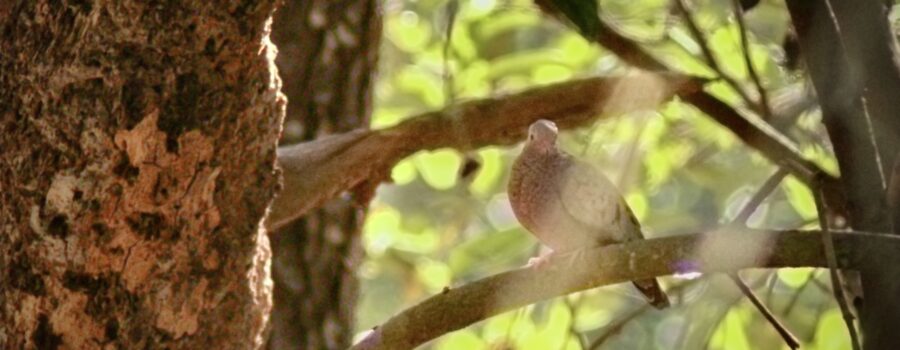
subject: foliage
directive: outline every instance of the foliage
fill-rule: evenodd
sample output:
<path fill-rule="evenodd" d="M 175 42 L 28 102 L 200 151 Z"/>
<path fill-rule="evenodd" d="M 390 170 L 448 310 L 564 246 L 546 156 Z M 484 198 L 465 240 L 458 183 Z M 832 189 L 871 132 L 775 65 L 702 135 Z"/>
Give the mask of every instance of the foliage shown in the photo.
<path fill-rule="evenodd" d="M 522 265 L 540 249 L 535 240 L 518 225 L 508 205 L 505 189 L 510 164 L 519 149 L 490 147 L 463 153 L 450 149 L 419 153 L 399 163 L 392 171 L 393 184 L 380 187 L 366 222 L 363 237 L 368 257 L 359 271 L 363 281 L 357 328 L 362 332 L 441 289 Z M 373 123 L 376 128 L 392 125 L 417 112 L 442 108 L 460 100 L 498 95 L 535 86 L 584 76 L 626 74 L 632 71 L 609 52 L 584 40 L 578 33 L 543 15 L 529 0 L 472 0 L 459 2 L 447 51 L 448 6 L 446 0 L 386 1 L 385 6 L 385 32 Z M 776 168 L 719 125 L 686 104 L 673 100 L 654 111 L 617 116 L 589 127 L 563 133 L 562 146 L 571 152 L 599 164 L 619 186 L 650 237 L 699 232 L 730 220 Z M 661 279 L 677 305 L 667 311 L 642 313 L 601 344 L 593 344 L 644 302 L 633 289 L 624 285 L 585 292 L 502 315 L 436 340 L 429 347 L 437 349 L 579 349 L 597 345 L 601 348 L 682 348 L 741 349 L 785 347 L 780 338 L 726 277 L 704 276 L 694 281 L 675 277 Z M 789 22 L 781 2 L 764 1 L 744 15 L 750 40 L 750 56 L 775 112 L 769 121 L 794 140 L 806 156 L 833 172 L 836 167 L 814 103 L 808 103 L 807 86 L 796 72 L 782 68 L 782 44 Z M 809 349 L 848 348 L 846 334 L 832 298 L 827 274 L 808 269 L 748 271 L 743 274 L 757 292 Z M 720 74 L 705 64 L 699 43 L 676 10 L 663 0 L 605 0 L 600 3 L 601 18 L 649 49 L 674 69 L 715 77 Z M 755 98 L 756 92 L 745 65 L 739 30 L 730 1 L 693 1 L 689 9 L 723 72 L 737 80 L 739 87 Z M 789 176 L 748 222 L 752 227 L 795 228 L 814 225 L 816 213 L 810 191 Z M 747 112 L 748 118 L 763 118 L 749 108 L 731 84 L 719 81 L 709 89 L 723 100 Z M 461 176 L 459 170 L 472 159 L 481 165 L 472 176 Z"/>

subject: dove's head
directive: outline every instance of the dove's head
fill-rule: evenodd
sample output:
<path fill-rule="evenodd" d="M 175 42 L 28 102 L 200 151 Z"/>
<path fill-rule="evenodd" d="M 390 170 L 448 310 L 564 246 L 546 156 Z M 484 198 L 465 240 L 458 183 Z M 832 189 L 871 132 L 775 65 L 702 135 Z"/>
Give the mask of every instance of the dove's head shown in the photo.
<path fill-rule="evenodd" d="M 554 149 L 557 137 L 558 131 L 557 127 L 554 122 L 542 119 L 531 124 L 529 128 L 527 141 L 526 142 L 526 146 L 531 147 L 535 147 L 542 150 L 547 150 Z"/>

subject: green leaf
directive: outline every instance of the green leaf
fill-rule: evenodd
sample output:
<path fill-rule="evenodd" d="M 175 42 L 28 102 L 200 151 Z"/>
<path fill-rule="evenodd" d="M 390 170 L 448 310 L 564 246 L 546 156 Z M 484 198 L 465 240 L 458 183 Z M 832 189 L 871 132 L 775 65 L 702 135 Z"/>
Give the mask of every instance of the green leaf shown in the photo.
<path fill-rule="evenodd" d="M 408 159 L 404 159 L 397 163 L 392 169 L 391 174 L 391 178 L 394 184 L 400 186 L 404 185 L 411 182 L 416 179 L 417 174 L 415 166 L 412 161 Z"/>
<path fill-rule="evenodd" d="M 417 276 L 422 283 L 428 287 L 431 293 L 439 292 L 445 287 L 450 286 L 452 278 L 452 272 L 449 267 L 445 263 L 435 260 L 424 258 L 422 258 L 415 264 Z"/>
<path fill-rule="evenodd" d="M 470 329 L 464 329 L 449 334 L 442 337 L 437 340 L 434 349 L 439 350 L 477 349 L 483 349 L 487 348 L 487 344 Z"/>
<path fill-rule="evenodd" d="M 559 51 L 555 49 L 540 49 L 535 50 L 505 55 L 497 58 L 492 62 L 489 78 L 494 79 L 506 76 L 512 74 L 530 74 L 533 69 L 537 66 L 552 64 L 562 64 Z"/>
<path fill-rule="evenodd" d="M 833 308 L 825 313 L 820 318 L 816 329 L 815 338 L 816 349 L 821 350 L 842 350 L 851 348 L 850 341 L 847 329 L 840 312 L 837 308 Z"/>
<path fill-rule="evenodd" d="M 481 198 L 488 198 L 497 192 L 498 186 L 504 171 L 505 163 L 502 158 L 502 152 L 497 148 L 493 147 L 489 147 L 479 151 L 478 154 L 481 161 L 481 166 L 478 173 L 468 188 L 471 192 Z"/>
<path fill-rule="evenodd" d="M 388 40 L 399 48 L 408 52 L 418 52 L 422 51 L 431 39 L 432 32 L 429 23 L 420 20 L 419 16 L 414 11 L 403 11 L 386 19 L 385 35 Z"/>
<path fill-rule="evenodd" d="M 432 187 L 439 190 L 445 190 L 454 187 L 457 181 L 459 168 L 461 165 L 461 157 L 456 151 L 449 149 L 443 149 L 435 151 L 427 151 L 421 152 L 414 156 L 417 169 L 427 184 Z"/>
<path fill-rule="evenodd" d="M 564 81 L 572 77 L 573 73 L 571 69 L 562 65 L 546 64 L 544 65 L 540 65 L 535 68 L 532 73 L 532 78 L 535 83 L 540 84 L 547 84 Z"/>
<path fill-rule="evenodd" d="M 795 289 L 800 287 L 807 282 L 811 272 L 815 270 L 814 268 L 782 268 L 777 271 L 778 278 L 781 282 L 790 287 Z"/>
<path fill-rule="evenodd" d="M 747 350 L 752 349 L 747 335 L 745 331 L 745 325 L 746 321 L 749 317 L 747 310 L 741 307 L 733 307 L 728 312 L 723 320 L 717 328 L 712 337 L 710 343 L 710 349 Z"/>
<path fill-rule="evenodd" d="M 790 202 L 795 211 L 805 220 L 811 220 L 817 217 L 817 212 L 813 195 L 807 186 L 791 175 L 787 177 L 783 183 L 783 187 L 789 202 Z"/>
<path fill-rule="evenodd" d="M 438 108 L 444 104 L 443 80 L 436 73 L 427 72 L 419 67 L 412 66 L 401 70 L 394 79 L 397 87 L 400 91 L 412 94 L 420 98 L 425 105 L 430 108 Z"/>
<path fill-rule="evenodd" d="M 498 272 L 507 267 L 524 264 L 531 253 L 534 241 L 528 238 L 528 234 L 522 228 L 517 228 L 496 232 L 489 232 L 477 235 L 456 246 L 452 251 L 448 260 L 450 268 L 456 275 L 469 275 L 477 271 L 489 272 L 494 271 Z"/>

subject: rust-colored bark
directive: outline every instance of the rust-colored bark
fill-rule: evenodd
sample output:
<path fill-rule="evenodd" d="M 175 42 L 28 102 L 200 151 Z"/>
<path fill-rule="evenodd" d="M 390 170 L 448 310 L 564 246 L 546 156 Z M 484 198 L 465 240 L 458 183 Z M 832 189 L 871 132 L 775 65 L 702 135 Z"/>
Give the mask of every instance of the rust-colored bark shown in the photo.
<path fill-rule="evenodd" d="M 368 126 L 371 112 L 371 91 L 381 33 L 381 18 L 376 0 L 333 1 L 329 0 L 300 1 L 287 1 L 277 14 L 273 26 L 273 39 L 279 46 L 278 66 L 285 83 L 284 90 L 289 100 L 283 145 Z M 355 268 L 362 257 L 359 233 L 365 213 L 365 199 L 361 207 L 345 198 L 337 198 L 272 234 L 274 259 L 273 278 L 275 282 L 274 302 L 268 347 L 272 349 L 343 349 L 349 346 L 353 333 L 355 308 L 358 290 Z M 312 164 L 299 164 L 311 176 Z M 287 193 L 283 196 L 292 196 L 297 193 Z"/>
<path fill-rule="evenodd" d="M 0 348 L 83 349 L 116 348 L 258 348 L 271 302 L 267 273 L 269 248 L 261 221 L 276 189 L 275 150 L 284 110 L 266 24 L 275 6 L 274 1 L 254 1 L 240 4 L 166 3 L 165 7 L 140 1 L 57 3 L 21 1 L 0 7 L 0 219 Z"/>

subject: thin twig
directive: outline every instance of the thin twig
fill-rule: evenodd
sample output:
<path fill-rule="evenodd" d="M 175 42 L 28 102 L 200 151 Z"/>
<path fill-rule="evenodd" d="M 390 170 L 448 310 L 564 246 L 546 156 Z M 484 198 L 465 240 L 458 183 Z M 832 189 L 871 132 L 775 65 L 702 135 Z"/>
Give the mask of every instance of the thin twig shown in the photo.
<path fill-rule="evenodd" d="M 683 17 L 691 34 L 697 42 L 706 63 L 708 67 L 718 74 L 718 76 L 733 88 L 733 89 L 750 108 L 759 113 L 763 113 L 763 109 L 744 90 L 738 81 L 733 77 L 725 72 L 718 63 L 714 53 L 708 45 L 706 38 L 695 21 L 690 11 L 684 3 L 684 0 L 676 0 L 675 3 Z"/>
<path fill-rule="evenodd" d="M 449 0 L 445 6 L 445 21 L 444 44 L 442 54 L 444 91 L 446 103 L 449 105 L 455 103 L 455 96 L 454 77 L 450 67 L 450 50 L 452 43 L 452 36 L 459 8 L 459 0 Z"/>
<path fill-rule="evenodd" d="M 724 319 L 728 314 L 727 310 L 729 310 L 734 307 L 737 303 L 741 301 L 741 297 L 736 297 L 730 302 L 728 307 L 725 309 L 726 311 L 721 313 L 717 320 L 711 323 L 716 327 L 720 326 Z M 760 283 L 771 276 L 771 272 L 765 276 L 762 276 L 752 282 L 752 287 L 748 286 L 748 288 L 754 288 L 758 287 Z M 710 349 L 712 340 L 715 333 L 710 333 L 706 338 L 705 343 L 703 347 L 705 349 Z M 715 330 L 715 328 L 712 329 Z"/>
<path fill-rule="evenodd" d="M 793 310 L 800 298 L 799 298 L 802 293 L 815 278 L 816 269 L 812 269 L 804 282 L 795 292 L 790 299 L 781 313 L 785 315 L 789 315 Z"/>
<path fill-rule="evenodd" d="M 784 340 L 787 345 L 792 349 L 798 349 L 800 346 L 800 342 L 774 315 L 746 284 L 737 273 L 729 274 L 729 277 L 757 308 L 775 329 Z"/>
<path fill-rule="evenodd" d="M 745 224 L 762 203 L 774 190 L 788 173 L 786 169 L 780 167 L 775 173 L 770 176 L 751 198 L 745 205 L 733 221 L 733 223 L 740 224 Z"/>
<path fill-rule="evenodd" d="M 763 316 L 768 321 L 791 349 L 798 349 L 800 344 L 796 337 L 788 330 L 758 297 L 746 284 L 741 278 L 737 272 L 727 274 L 738 288 L 754 305 Z M 745 205 L 733 221 L 734 224 L 745 224 L 752 214 L 757 210 L 760 205 L 774 190 L 779 185 L 783 178 L 787 175 L 787 171 L 783 168 L 779 168 L 773 175 L 769 177 Z"/>
<path fill-rule="evenodd" d="M 830 220 L 830 212 L 826 204 L 823 191 L 817 188 L 814 193 L 814 198 L 818 211 L 818 215 L 822 233 L 822 239 L 824 251 L 830 274 L 832 287 L 832 291 L 841 311 L 842 316 L 847 328 L 850 337 L 852 346 L 854 350 L 860 350 L 860 343 L 854 323 L 854 317 L 850 310 L 843 287 L 843 279 L 838 270 L 838 266 L 833 235 L 830 229 L 831 225 Z"/>
<path fill-rule="evenodd" d="M 747 31 L 743 16 L 743 10 L 740 3 L 740 0 L 733 0 L 733 7 L 736 20 L 739 27 L 741 42 L 745 64 L 747 68 L 748 73 L 757 89 L 760 99 L 759 103 L 764 119 L 769 120 L 773 114 L 768 99 L 767 93 L 763 86 L 754 66 L 750 55 L 749 42 Z"/>
<path fill-rule="evenodd" d="M 818 185 L 817 179 L 824 178 L 830 182 L 836 182 L 835 178 L 827 173 L 814 163 L 804 159 L 797 149 L 788 139 L 765 122 L 752 121 L 744 117 L 732 107 L 701 89 L 696 90 L 682 90 L 678 95 L 686 102 L 693 105 L 731 131 L 744 142 L 754 148 L 771 161 L 787 168 L 794 175 L 803 182 L 810 185 L 814 184 Z M 608 25 L 601 20 L 596 36 L 593 41 L 614 53 L 623 61 L 635 67 L 652 72 L 664 72 L 669 71 L 667 66 L 645 51 L 638 45 L 615 31 Z"/>

